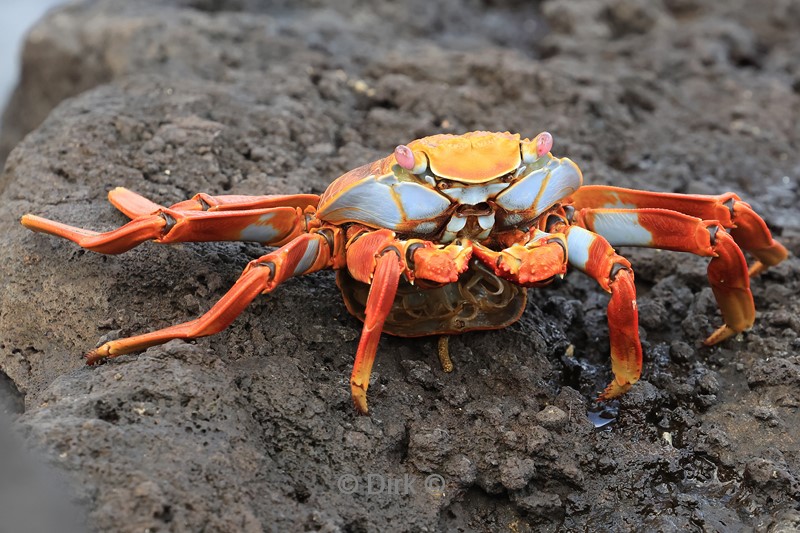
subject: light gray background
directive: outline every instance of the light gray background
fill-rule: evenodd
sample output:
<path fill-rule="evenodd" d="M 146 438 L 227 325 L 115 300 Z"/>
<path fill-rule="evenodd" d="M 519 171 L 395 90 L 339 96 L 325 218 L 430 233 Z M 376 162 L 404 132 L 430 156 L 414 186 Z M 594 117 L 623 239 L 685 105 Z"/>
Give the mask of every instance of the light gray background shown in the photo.
<path fill-rule="evenodd" d="M 0 0 L 0 109 L 4 108 L 19 75 L 19 62 L 24 36 L 27 31 L 46 11 L 54 6 L 65 2 L 65 0 Z"/>

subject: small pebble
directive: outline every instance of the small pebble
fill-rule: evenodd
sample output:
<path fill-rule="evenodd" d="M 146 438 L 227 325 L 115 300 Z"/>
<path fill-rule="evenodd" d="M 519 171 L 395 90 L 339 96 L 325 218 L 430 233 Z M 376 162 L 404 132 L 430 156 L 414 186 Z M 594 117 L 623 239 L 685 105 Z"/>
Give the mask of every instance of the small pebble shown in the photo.
<path fill-rule="evenodd" d="M 558 407 L 550 405 L 546 407 L 538 413 L 537 413 L 535 417 L 539 424 L 548 429 L 557 429 L 565 426 L 567 422 L 567 414 Z"/>

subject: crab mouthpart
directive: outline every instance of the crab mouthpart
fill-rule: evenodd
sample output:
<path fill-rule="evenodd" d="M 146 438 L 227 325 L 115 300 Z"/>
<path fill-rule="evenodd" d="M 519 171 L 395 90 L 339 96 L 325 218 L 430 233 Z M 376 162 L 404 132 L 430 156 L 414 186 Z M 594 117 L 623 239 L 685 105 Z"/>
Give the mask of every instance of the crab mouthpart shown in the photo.
<path fill-rule="evenodd" d="M 456 212 L 460 217 L 464 217 L 472 215 L 475 216 L 486 216 L 492 214 L 493 210 L 491 206 L 487 202 L 483 202 L 474 205 L 468 204 L 461 205 L 457 208 Z"/>

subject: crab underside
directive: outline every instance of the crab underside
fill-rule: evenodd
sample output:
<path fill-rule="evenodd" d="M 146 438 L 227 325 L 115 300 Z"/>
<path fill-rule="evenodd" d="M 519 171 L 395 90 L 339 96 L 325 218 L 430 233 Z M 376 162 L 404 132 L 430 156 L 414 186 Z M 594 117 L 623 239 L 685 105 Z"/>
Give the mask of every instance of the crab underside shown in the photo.
<path fill-rule="evenodd" d="M 426 288 L 401 280 L 391 309 L 388 314 L 383 327 L 383 332 L 402 337 L 460 334 L 469 331 L 503 328 L 517 321 L 525 309 L 527 294 L 525 289 L 498 276 L 477 260 L 472 259 L 467 270 L 454 282 Z M 364 322 L 370 285 L 353 279 L 346 270 L 337 271 L 337 282 L 349 312 Z"/>

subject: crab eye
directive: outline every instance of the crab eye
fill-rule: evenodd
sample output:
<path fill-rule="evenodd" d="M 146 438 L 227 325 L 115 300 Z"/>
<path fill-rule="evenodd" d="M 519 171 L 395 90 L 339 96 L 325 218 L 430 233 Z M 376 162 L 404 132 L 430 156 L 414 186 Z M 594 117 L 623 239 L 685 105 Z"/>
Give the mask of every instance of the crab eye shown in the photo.
<path fill-rule="evenodd" d="M 428 160 L 426 156 L 423 152 L 414 152 L 409 146 L 403 145 L 398 145 L 394 151 L 394 156 L 399 166 L 417 175 L 421 174 L 428 168 Z"/>
<path fill-rule="evenodd" d="M 551 134 L 547 132 L 542 132 L 535 137 L 532 141 L 523 141 L 521 145 L 521 149 L 524 163 L 530 163 L 550 152 L 553 146 L 553 138 Z"/>
<path fill-rule="evenodd" d="M 402 145 L 398 145 L 394 151 L 395 158 L 400 166 L 405 169 L 410 170 L 414 168 L 415 164 L 415 160 L 413 152 L 408 146 Z"/>
<path fill-rule="evenodd" d="M 451 188 L 451 183 L 446 180 L 440 180 L 437 185 L 438 190 L 443 190 Z"/>
<path fill-rule="evenodd" d="M 535 138 L 536 146 L 536 154 L 540 157 L 550 152 L 552 148 L 553 144 L 553 139 L 552 135 L 548 132 L 542 132 Z"/>

